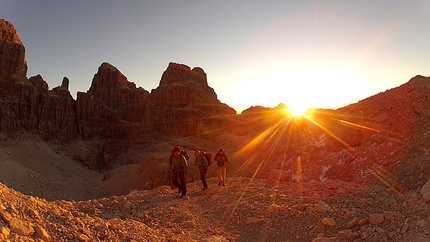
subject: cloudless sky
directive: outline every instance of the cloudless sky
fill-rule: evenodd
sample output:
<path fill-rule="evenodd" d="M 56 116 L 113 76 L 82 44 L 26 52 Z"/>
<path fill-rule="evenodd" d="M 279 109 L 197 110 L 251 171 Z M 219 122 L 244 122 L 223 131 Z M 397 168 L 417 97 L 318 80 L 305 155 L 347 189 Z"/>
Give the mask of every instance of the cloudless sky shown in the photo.
<path fill-rule="evenodd" d="M 48 82 L 50 89 L 60 85 L 64 76 L 70 79 L 69 90 L 75 98 L 78 91 L 87 92 L 93 78 L 102 62 L 108 62 L 118 68 L 131 82 L 149 91 L 156 88 L 169 62 L 184 64 L 191 68 L 200 67 L 206 72 L 209 86 L 215 89 L 219 100 L 240 112 L 244 109 L 257 105 L 273 107 L 283 103 L 291 107 L 303 105 L 313 108 L 339 108 L 403 84 L 416 75 L 430 76 L 430 1 L 424 0 L 406 1 L 397 0 L 359 1 L 351 0 L 289 1 L 221 0 L 211 1 L 199 0 L 167 1 L 163 0 L 145 1 L 98 1 L 94 0 L 74 1 L 42 0 L 38 1 L 16 0 L 0 0 L 0 17 L 12 23 L 16 28 L 25 47 L 28 67 L 27 78 L 39 74 Z"/>

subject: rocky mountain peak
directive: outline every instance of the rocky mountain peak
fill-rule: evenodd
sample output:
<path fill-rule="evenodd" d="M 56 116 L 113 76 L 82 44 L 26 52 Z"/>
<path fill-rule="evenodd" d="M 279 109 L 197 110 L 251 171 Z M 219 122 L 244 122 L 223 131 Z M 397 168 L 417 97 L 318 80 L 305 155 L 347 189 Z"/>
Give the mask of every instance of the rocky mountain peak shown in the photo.
<path fill-rule="evenodd" d="M 0 19 L 0 81 L 10 81 L 14 82 L 21 81 L 25 81 L 27 72 L 27 65 L 25 57 L 25 50 L 24 46 L 19 38 L 18 33 L 12 24 L 4 19 Z"/>
<path fill-rule="evenodd" d="M 166 70 L 163 74 L 160 82 L 160 86 L 181 85 L 191 87 L 203 87 L 203 88 L 208 86 L 206 74 L 203 69 L 199 67 L 195 67 L 192 69 L 187 65 L 175 63 L 171 62 Z"/>
<path fill-rule="evenodd" d="M 9 22 L 3 19 L 0 19 L 0 40 L 2 41 L 14 43 L 22 45 L 22 43 L 18 35 L 18 33 L 14 26 Z"/>
<path fill-rule="evenodd" d="M 38 93 L 39 94 L 43 94 L 49 91 L 49 87 L 46 81 L 44 81 L 43 77 L 39 74 L 35 76 L 29 78 L 30 83 L 35 87 Z"/>
<path fill-rule="evenodd" d="M 136 85 L 128 81 L 126 76 L 121 73 L 117 68 L 109 63 L 105 62 L 98 68 L 98 72 L 94 76 L 91 86 L 89 90 L 89 94 L 96 94 L 97 90 L 104 89 L 110 89 L 127 88 L 136 89 Z"/>
<path fill-rule="evenodd" d="M 64 77 L 62 82 L 61 87 L 67 89 L 65 90 L 69 90 L 69 79 L 66 77 Z"/>
<path fill-rule="evenodd" d="M 218 100 L 215 91 L 208 84 L 206 74 L 202 68 L 196 67 L 192 69 L 186 65 L 174 63 L 169 63 L 168 67 L 164 72 L 161 79 L 160 84 L 157 88 L 152 90 L 150 98 L 150 113 L 147 114 L 152 117 L 154 128 L 164 134 L 177 135 L 193 135 L 205 133 L 204 131 L 208 129 L 217 131 L 217 127 L 227 127 L 229 120 L 224 117 L 232 116 L 236 114 L 234 110 Z M 214 131 L 213 135 L 216 135 Z"/>
<path fill-rule="evenodd" d="M 426 77 L 419 75 L 416 76 L 410 79 L 408 83 L 406 84 L 415 85 L 428 85 L 430 82 L 430 77 Z"/>

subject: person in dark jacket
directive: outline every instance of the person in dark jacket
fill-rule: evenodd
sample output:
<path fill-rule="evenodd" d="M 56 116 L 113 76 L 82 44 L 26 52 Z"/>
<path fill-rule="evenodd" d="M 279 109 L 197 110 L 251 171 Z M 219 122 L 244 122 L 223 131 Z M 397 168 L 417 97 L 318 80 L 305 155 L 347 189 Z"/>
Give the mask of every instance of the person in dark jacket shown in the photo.
<path fill-rule="evenodd" d="M 201 179 L 203 186 L 202 192 L 208 188 L 205 176 L 206 176 L 208 167 L 208 162 L 205 156 L 198 150 L 196 150 L 195 153 L 195 165 L 199 167 L 199 170 Z"/>
<path fill-rule="evenodd" d="M 187 191 L 186 189 L 185 176 L 188 172 L 188 163 L 186 159 L 183 155 L 180 154 L 181 150 L 182 149 L 178 146 L 177 146 L 173 148 L 173 149 L 169 159 L 169 164 L 170 172 L 172 175 L 172 181 L 175 186 L 178 187 L 181 193 L 180 196 L 181 197 L 185 196 Z"/>
<path fill-rule="evenodd" d="M 217 163 L 217 175 L 219 183 L 219 185 L 221 185 L 225 186 L 226 182 L 226 165 L 229 160 L 228 161 L 228 157 L 223 148 L 220 148 L 214 159 Z"/>

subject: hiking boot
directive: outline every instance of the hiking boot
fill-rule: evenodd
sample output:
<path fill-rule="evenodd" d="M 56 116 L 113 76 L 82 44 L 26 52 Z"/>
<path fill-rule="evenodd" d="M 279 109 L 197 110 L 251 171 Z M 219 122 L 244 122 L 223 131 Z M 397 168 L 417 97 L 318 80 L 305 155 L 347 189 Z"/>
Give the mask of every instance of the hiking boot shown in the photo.
<path fill-rule="evenodd" d="M 179 196 L 182 192 L 181 189 L 178 189 L 178 194 Z"/>
<path fill-rule="evenodd" d="M 205 187 L 201 190 L 203 191 L 209 188 L 207 187 Z"/>
<path fill-rule="evenodd" d="M 223 183 L 222 186 L 225 186 L 225 183 Z"/>

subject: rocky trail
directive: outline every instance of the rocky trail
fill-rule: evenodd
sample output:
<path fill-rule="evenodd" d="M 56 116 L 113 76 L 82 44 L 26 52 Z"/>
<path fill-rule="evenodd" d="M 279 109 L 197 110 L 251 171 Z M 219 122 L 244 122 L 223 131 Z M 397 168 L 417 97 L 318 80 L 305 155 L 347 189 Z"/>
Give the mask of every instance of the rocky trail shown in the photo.
<path fill-rule="evenodd" d="M 0 237 L 2 241 L 200 241 L 428 241 L 430 237 L 429 221 L 430 207 L 416 191 L 401 195 L 382 185 L 363 185 L 328 179 L 324 182 L 311 181 L 303 183 L 270 183 L 265 180 L 237 177 L 229 179 L 227 186 L 218 186 L 215 178 L 209 178 L 209 190 L 201 191 L 201 181 L 189 183 L 187 196 L 179 198 L 174 190 L 167 186 L 160 186 L 152 190 L 135 191 L 128 195 L 108 197 L 83 201 L 71 201 L 63 200 L 47 201 L 41 198 L 25 195 L 2 185 L 0 194 L 1 204 Z"/>

